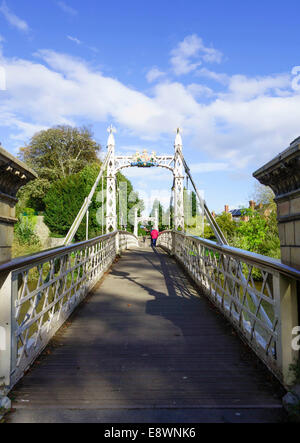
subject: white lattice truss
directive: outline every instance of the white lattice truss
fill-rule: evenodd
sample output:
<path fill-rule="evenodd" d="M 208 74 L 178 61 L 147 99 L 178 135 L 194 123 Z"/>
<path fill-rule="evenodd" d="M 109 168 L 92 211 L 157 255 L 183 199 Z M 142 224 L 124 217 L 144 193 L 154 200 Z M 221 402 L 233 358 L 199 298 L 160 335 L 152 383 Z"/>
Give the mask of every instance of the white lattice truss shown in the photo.
<path fill-rule="evenodd" d="M 113 262 L 118 253 L 131 247 L 138 248 L 138 237 L 125 231 L 118 231 L 94 239 L 18 259 L 0 266 L 0 383 L 3 393 L 8 392 L 23 375 L 26 370 L 46 346 L 50 339 L 61 326 Z M 297 290 L 296 283 L 300 278 L 300 272 L 269 258 L 238 249 L 220 245 L 211 241 L 173 231 L 165 231 L 159 235 L 158 244 L 176 257 L 200 288 L 222 312 L 274 374 L 282 380 L 284 369 L 294 360 L 286 358 L 289 350 L 284 347 L 285 336 L 289 333 L 286 326 L 286 317 L 289 307 L 286 303 L 286 297 L 296 297 Z M 261 284 L 256 284 L 259 275 Z"/>
<path fill-rule="evenodd" d="M 267 365 L 273 373 L 282 379 L 283 363 L 285 350 L 282 346 L 282 336 L 283 332 L 281 321 L 282 282 L 285 286 L 285 290 L 296 291 L 295 281 L 286 278 L 284 274 L 287 267 L 270 258 L 227 246 L 223 246 L 208 240 L 171 231 L 165 231 L 158 237 L 158 244 L 176 257 L 195 281 L 212 301 L 241 333 L 250 346 Z"/>
<path fill-rule="evenodd" d="M 111 265 L 119 252 L 132 247 L 138 248 L 138 240 L 134 235 L 124 231 L 119 231 L 74 245 L 43 252 L 15 263 L 12 271 L 0 272 L 0 281 L 4 282 L 0 289 L 0 330 L 5 331 L 6 345 L 0 344 L 0 385 L 5 385 L 7 390 L 11 387 L 21 378 L 28 367 L 42 351 L 56 331 L 62 326 L 77 305 L 84 299 L 87 294 Z"/>

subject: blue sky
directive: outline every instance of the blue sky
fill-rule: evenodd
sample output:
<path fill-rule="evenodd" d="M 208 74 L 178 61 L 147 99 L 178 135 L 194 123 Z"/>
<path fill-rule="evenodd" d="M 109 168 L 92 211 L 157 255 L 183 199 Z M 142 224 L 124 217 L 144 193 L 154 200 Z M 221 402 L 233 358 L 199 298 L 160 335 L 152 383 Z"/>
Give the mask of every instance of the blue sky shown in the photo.
<path fill-rule="evenodd" d="M 199 188 L 204 190 L 206 200 L 210 208 L 220 212 L 227 203 L 232 208 L 247 203 L 255 185 L 251 173 L 288 146 L 293 139 L 300 135 L 300 87 L 297 82 L 300 69 L 299 1 L 201 1 L 197 0 L 145 1 L 56 0 L 0 0 L 0 85 L 1 89 L 1 71 L 5 73 L 6 89 L 0 91 L 0 140 L 5 148 L 16 155 L 19 147 L 27 143 L 34 132 L 57 124 L 90 125 L 97 141 L 105 148 L 107 136 L 106 128 L 111 123 L 117 128 L 116 143 L 118 153 L 128 154 L 144 148 L 162 154 L 172 153 L 176 127 L 183 128 L 184 152 Z M 125 172 L 144 197 L 150 194 L 167 201 L 172 179 L 169 173 L 157 168 L 145 171 L 130 169 Z"/>

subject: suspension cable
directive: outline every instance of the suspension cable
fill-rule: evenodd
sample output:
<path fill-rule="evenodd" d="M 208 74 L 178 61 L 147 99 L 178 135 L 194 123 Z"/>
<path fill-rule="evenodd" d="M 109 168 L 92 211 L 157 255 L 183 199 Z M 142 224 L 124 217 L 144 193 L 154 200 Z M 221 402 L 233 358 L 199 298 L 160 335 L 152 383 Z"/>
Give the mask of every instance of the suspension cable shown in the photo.
<path fill-rule="evenodd" d="M 180 156 L 182 160 L 185 171 L 188 176 L 193 187 L 195 191 L 197 197 L 201 205 L 203 205 L 205 215 L 216 237 L 219 244 L 228 245 L 228 243 L 222 231 L 212 215 L 211 214 L 206 204 L 205 200 L 202 199 L 191 175 L 190 170 L 183 156 L 182 152 L 180 152 Z"/>
<path fill-rule="evenodd" d="M 92 201 L 94 194 L 102 176 L 107 167 L 108 161 L 111 155 L 111 148 L 112 150 L 111 146 L 108 151 L 97 178 L 90 192 L 89 196 L 85 198 L 84 202 L 73 223 L 67 235 L 64 240 L 64 245 L 69 245 L 72 241 L 82 221 L 82 220 L 86 213 Z"/>

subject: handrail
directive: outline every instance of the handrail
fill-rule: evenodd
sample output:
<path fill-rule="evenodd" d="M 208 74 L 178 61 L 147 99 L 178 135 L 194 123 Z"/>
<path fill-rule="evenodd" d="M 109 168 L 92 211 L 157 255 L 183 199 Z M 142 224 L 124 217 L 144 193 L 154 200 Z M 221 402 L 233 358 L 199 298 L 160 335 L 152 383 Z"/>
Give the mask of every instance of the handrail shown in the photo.
<path fill-rule="evenodd" d="M 226 245 L 220 245 L 210 240 L 176 231 L 167 230 L 160 233 L 158 245 L 170 252 L 183 266 L 195 282 L 240 333 L 257 355 L 280 380 L 287 384 L 291 383 L 292 375 L 289 368 L 298 357 L 297 351 L 292 347 L 293 331 L 298 324 L 297 314 L 298 308 L 297 283 L 300 279 L 300 271 L 272 258 Z M 261 277 L 257 284 L 257 276 Z"/>
<path fill-rule="evenodd" d="M 300 272 L 296 269 L 282 263 L 273 258 L 252 252 L 244 250 L 227 245 L 220 245 L 210 240 L 201 238 L 201 237 L 190 235 L 186 235 L 189 237 L 195 238 L 208 246 L 216 249 L 221 252 L 225 253 L 227 252 L 231 255 L 250 261 L 254 264 L 256 264 L 268 267 L 285 275 L 289 277 L 295 278 L 300 280 Z M 184 234 L 178 233 L 182 235 Z"/>
<path fill-rule="evenodd" d="M 178 231 L 165 230 L 159 233 L 159 235 L 169 232 L 175 232 L 180 235 L 187 237 L 193 238 L 199 241 L 203 244 L 207 246 L 215 249 L 221 252 L 230 254 L 242 259 L 250 261 L 254 264 L 260 265 L 268 267 L 285 275 L 285 276 L 294 278 L 300 280 L 300 272 L 296 269 L 282 263 L 273 258 L 259 254 L 237 248 L 227 245 L 221 245 L 215 242 L 198 236 L 194 236 L 189 234 L 184 234 Z"/>
<path fill-rule="evenodd" d="M 89 240 L 78 242 L 74 244 L 46 250 L 27 256 L 19 257 L 7 262 L 0 265 L 0 273 L 5 272 L 10 272 L 32 264 L 37 263 L 43 260 L 50 259 L 64 253 L 68 253 L 76 250 L 84 246 L 89 246 L 97 243 L 101 240 L 104 240 L 111 236 L 115 236 L 117 233 L 129 235 L 133 237 L 137 240 L 139 239 L 132 233 L 127 231 L 114 231 L 114 232 L 107 234 L 102 235 Z"/>
<path fill-rule="evenodd" d="M 50 249 L 27 256 L 19 257 L 0 265 L 0 272 L 10 272 L 32 264 L 34 264 L 46 259 L 50 259 L 55 257 L 64 253 L 68 253 L 76 250 L 84 246 L 89 246 L 94 244 L 100 241 L 100 240 L 104 240 L 111 236 L 115 236 L 118 231 L 114 231 L 114 232 L 93 238 L 94 239 L 87 240 L 70 245 Z"/>
<path fill-rule="evenodd" d="M 138 247 L 138 240 L 133 234 L 126 231 L 114 231 L 114 232 L 74 244 L 51 249 L 28 256 L 17 258 L 0 266 L 0 394 L 8 392 L 23 375 L 26 370 L 42 351 L 51 338 L 67 319 L 78 305 L 98 282 L 114 261 L 118 254 L 132 247 Z M 6 341 L 3 347 L 3 336 Z"/>

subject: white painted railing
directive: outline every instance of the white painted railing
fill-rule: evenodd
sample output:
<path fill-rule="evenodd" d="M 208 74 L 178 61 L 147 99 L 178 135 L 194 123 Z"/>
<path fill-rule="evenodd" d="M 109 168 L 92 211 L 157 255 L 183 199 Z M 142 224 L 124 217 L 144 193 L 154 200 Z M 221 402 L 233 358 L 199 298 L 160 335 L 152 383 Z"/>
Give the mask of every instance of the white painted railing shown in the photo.
<path fill-rule="evenodd" d="M 138 239 L 132 234 L 122 231 L 105 235 L 97 238 L 72 245 L 46 251 L 30 256 L 17 259 L 0 266 L 0 395 L 7 393 L 23 375 L 26 370 L 46 346 L 50 339 L 61 326 L 111 265 L 118 253 L 131 247 L 138 247 Z"/>
<path fill-rule="evenodd" d="M 289 367 L 297 357 L 296 351 L 292 349 L 292 330 L 298 323 L 297 297 L 297 280 L 300 280 L 300 272 L 273 259 L 228 246 L 222 246 L 208 240 L 172 231 L 165 231 L 160 234 L 158 244 L 175 256 L 188 272 L 192 278 L 238 330 L 251 347 L 277 377 L 285 383 L 289 383 L 291 376 Z"/>

